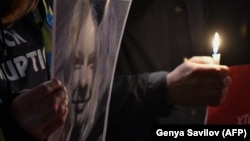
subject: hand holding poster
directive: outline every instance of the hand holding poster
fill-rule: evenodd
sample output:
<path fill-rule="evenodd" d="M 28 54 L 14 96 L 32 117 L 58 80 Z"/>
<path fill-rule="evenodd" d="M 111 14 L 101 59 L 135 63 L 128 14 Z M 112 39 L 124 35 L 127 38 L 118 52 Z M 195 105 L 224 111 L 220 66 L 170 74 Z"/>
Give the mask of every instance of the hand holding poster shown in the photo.
<path fill-rule="evenodd" d="M 232 79 L 232 83 L 229 87 L 227 96 L 224 102 L 221 106 L 215 107 L 210 106 L 207 110 L 206 124 L 250 124 L 250 72 L 250 65 L 240 65 L 238 66 L 234 66 L 230 67 L 230 74 Z"/>

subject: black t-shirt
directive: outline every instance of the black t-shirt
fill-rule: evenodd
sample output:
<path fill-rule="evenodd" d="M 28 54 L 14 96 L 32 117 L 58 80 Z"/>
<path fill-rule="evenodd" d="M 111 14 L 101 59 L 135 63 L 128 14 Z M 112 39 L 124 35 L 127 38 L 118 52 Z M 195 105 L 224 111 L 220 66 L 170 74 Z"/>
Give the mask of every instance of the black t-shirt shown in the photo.
<path fill-rule="evenodd" d="M 10 29 L 4 28 L 4 37 L 1 37 L 1 41 L 5 41 L 6 45 L 7 56 L 0 61 L 0 90 L 1 92 L 0 97 L 3 102 L 3 99 L 1 98 L 11 94 L 7 92 L 17 93 L 23 89 L 28 89 L 33 87 L 49 79 L 48 78 L 45 51 L 42 34 L 40 30 L 40 27 L 36 24 L 32 15 L 28 15 L 23 18 Z"/>
<path fill-rule="evenodd" d="M 19 137 L 22 140 L 36 140 L 25 132 L 15 121 L 11 115 L 10 109 L 10 105 L 11 101 L 21 90 L 25 89 L 29 89 L 34 87 L 48 80 L 49 76 L 46 60 L 45 50 L 42 32 L 41 32 L 40 28 L 35 21 L 33 16 L 34 15 L 30 14 L 25 16 L 16 23 L 13 27 L 9 29 L 5 27 L 2 28 L 1 33 L 5 33 L 0 35 L 0 39 L 3 44 L 4 41 L 6 45 L 5 49 L 7 53 L 6 57 L 1 57 L 0 64 L 0 113 L 1 111 L 0 124 L 6 141 L 10 140 L 14 140 Z"/>

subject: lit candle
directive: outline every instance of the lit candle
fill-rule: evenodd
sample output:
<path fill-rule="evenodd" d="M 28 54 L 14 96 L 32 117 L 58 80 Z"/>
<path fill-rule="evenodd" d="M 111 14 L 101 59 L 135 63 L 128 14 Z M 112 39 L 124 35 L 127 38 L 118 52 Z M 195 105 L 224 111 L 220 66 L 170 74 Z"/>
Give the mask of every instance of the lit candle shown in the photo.
<path fill-rule="evenodd" d="M 220 64 L 220 60 L 221 54 L 219 53 L 218 52 L 219 47 L 220 43 L 219 33 L 218 35 L 217 31 L 214 36 L 213 43 L 213 55 L 212 53 L 213 60 L 215 64 Z"/>

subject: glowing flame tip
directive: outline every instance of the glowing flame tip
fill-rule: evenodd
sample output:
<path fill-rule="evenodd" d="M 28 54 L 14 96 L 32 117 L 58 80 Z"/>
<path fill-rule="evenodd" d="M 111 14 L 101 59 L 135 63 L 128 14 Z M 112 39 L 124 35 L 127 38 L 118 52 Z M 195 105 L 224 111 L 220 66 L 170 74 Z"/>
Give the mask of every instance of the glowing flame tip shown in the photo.
<path fill-rule="evenodd" d="M 219 48 L 220 42 L 219 34 L 216 32 L 215 33 L 213 41 L 213 53 L 216 54 L 217 53 Z"/>

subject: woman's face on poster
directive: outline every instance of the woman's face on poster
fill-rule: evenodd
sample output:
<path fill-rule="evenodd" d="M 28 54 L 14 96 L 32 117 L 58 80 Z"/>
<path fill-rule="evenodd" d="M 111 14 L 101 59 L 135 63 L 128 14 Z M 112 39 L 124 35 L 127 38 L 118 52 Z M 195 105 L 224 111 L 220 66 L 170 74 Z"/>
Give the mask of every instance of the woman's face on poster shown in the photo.
<path fill-rule="evenodd" d="M 95 45 L 95 27 L 93 19 L 91 13 L 90 15 L 86 20 L 85 24 L 81 27 L 79 35 L 75 52 L 73 82 L 72 104 L 74 104 L 75 108 L 75 110 L 78 114 L 82 113 L 86 104 L 90 99 L 92 95 L 93 77 L 94 73 L 95 57 L 96 50 Z"/>
<path fill-rule="evenodd" d="M 73 83 L 73 91 L 72 100 L 73 104 L 77 104 L 78 105 L 76 109 L 77 109 L 81 110 L 78 112 L 81 112 L 83 107 L 83 104 L 87 102 L 88 102 L 89 98 L 90 100 L 91 94 L 93 78 L 94 56 L 94 49 L 90 49 L 88 53 L 90 54 L 83 54 L 86 52 L 82 51 L 77 51 L 74 68 Z"/>

